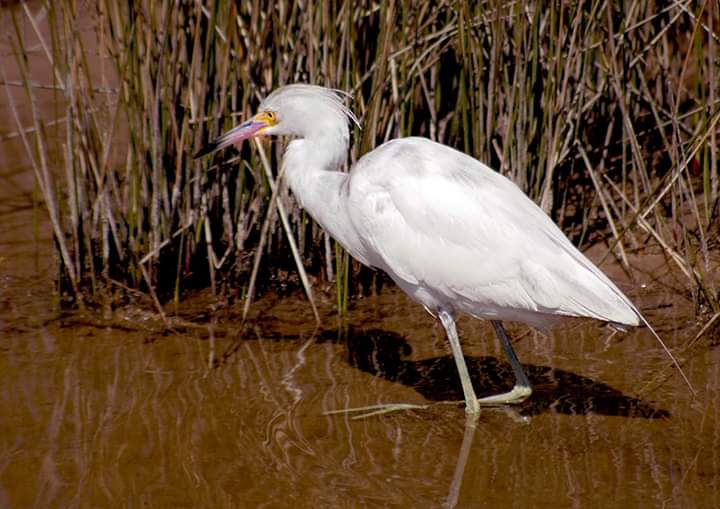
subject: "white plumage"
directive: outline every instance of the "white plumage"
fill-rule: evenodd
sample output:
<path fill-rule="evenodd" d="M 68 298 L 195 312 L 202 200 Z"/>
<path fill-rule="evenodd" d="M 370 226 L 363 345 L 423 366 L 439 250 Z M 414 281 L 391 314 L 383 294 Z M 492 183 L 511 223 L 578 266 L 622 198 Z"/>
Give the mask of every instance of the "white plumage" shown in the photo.
<path fill-rule="evenodd" d="M 351 173 L 347 203 L 356 237 L 362 239 L 363 255 L 373 265 L 386 271 L 406 292 L 431 310 L 442 306 L 485 319 L 521 321 L 542 327 L 558 315 L 592 318 L 637 326 L 638 317 L 629 301 L 609 279 L 576 249 L 544 212 L 509 180 L 478 161 L 449 147 L 421 138 L 391 140 L 359 160 Z"/>
<path fill-rule="evenodd" d="M 391 140 L 362 157 L 348 174 L 338 171 L 346 158 L 349 140 L 348 122 L 358 122 L 337 91 L 310 85 L 289 85 L 275 91 L 262 102 L 258 115 L 214 141 L 202 153 L 258 135 L 280 135 L 293 137 L 284 156 L 283 171 L 291 189 L 307 212 L 359 262 L 385 271 L 409 296 L 440 318 L 448 335 L 465 394 L 467 412 L 477 414 L 480 403 L 516 403 L 530 396 L 530 386 L 499 321 L 513 320 L 544 328 L 561 316 L 586 317 L 619 324 L 637 325 L 642 318 L 627 297 L 573 245 L 547 215 L 512 182 L 475 159 L 446 146 L 418 137 Z M 511 392 L 478 400 L 471 385 L 455 329 L 454 318 L 460 311 L 492 322 L 516 374 L 517 384 Z"/>

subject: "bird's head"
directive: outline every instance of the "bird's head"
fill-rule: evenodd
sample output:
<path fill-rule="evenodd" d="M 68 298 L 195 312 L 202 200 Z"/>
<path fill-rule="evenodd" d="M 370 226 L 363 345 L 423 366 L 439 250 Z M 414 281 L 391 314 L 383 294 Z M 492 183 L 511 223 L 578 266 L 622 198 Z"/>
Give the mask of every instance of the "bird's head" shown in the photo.
<path fill-rule="evenodd" d="M 346 143 L 349 138 L 348 122 L 351 121 L 359 126 L 357 118 L 342 102 L 342 92 L 318 86 L 302 84 L 295 84 L 282 87 L 274 91 L 261 103 L 257 114 L 246 121 L 230 130 L 211 142 L 194 156 L 199 157 L 233 144 L 239 145 L 245 140 L 253 137 L 275 135 L 302 138 L 327 137 L 341 137 Z"/>

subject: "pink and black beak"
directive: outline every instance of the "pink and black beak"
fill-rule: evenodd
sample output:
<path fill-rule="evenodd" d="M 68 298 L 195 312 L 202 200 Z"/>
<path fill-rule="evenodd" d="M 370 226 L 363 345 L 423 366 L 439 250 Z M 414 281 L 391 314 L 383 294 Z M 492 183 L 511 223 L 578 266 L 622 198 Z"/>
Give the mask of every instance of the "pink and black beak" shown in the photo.
<path fill-rule="evenodd" d="M 239 146 L 243 141 L 262 133 L 266 128 L 276 125 L 277 121 L 274 112 L 261 112 L 245 122 L 233 128 L 209 143 L 195 154 L 193 158 L 198 158 L 234 144 Z"/>

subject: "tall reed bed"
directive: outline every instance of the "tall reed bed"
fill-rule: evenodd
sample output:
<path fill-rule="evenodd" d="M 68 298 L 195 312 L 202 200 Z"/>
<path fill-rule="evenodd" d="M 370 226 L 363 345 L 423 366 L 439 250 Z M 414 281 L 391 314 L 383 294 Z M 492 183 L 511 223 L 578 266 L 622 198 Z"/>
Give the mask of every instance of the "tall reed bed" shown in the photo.
<path fill-rule="evenodd" d="M 199 1 L 139 0 L 128 2 L 62 0 L 45 4 L 47 27 L 39 26 L 28 6 L 6 10 L 28 97 L 37 92 L 24 60 L 29 37 L 40 39 L 59 91 L 58 112 L 33 111 L 34 135 L 24 136 L 52 222 L 61 263 L 63 291 L 76 303 L 108 303 L 137 289 L 150 294 L 158 306 L 194 288 L 210 286 L 213 293 L 240 297 L 249 305 L 254 289 L 274 282 L 308 285 L 302 266 L 321 281 L 336 283 L 339 310 L 374 277 L 359 267 L 303 213 L 273 173 L 282 145 L 249 145 L 199 161 L 190 156 L 205 142 L 253 111 L 263 96 L 284 83 L 301 82 L 321 84 L 349 92 L 364 129 L 355 131 L 349 162 L 389 138 L 422 134 L 472 154 L 512 178 L 581 245 L 604 240 L 631 275 L 630 254 L 641 250 L 662 252 L 669 266 L 681 271 L 696 305 L 718 311 L 718 286 L 711 273 L 717 267 L 719 202 L 718 125 L 720 118 L 720 9 L 714 0 L 677 2 L 660 0 L 614 1 L 484 2 L 289 0 Z M 48 161 L 44 127 L 58 116 L 67 116 L 62 160 Z M 78 30 L 79 19 L 90 23 L 91 32 Z"/>

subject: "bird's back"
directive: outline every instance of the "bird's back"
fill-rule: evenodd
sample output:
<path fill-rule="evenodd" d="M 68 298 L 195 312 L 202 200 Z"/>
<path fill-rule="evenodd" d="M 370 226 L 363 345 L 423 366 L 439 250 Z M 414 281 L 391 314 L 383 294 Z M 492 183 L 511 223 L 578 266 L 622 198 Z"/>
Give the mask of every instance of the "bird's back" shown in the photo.
<path fill-rule="evenodd" d="M 481 318 L 520 321 L 541 327 L 558 315 L 587 317 L 630 325 L 638 324 L 638 316 L 633 306 L 618 288 L 574 246 L 546 214 L 511 181 L 474 159 L 453 149 L 423 138 L 406 138 L 390 141 L 361 158 L 352 170 L 348 190 L 348 210 L 369 262 L 387 273 L 413 298 L 432 310 L 447 306 Z"/>

